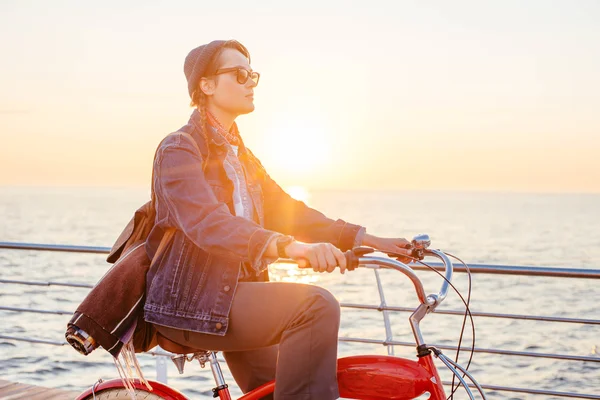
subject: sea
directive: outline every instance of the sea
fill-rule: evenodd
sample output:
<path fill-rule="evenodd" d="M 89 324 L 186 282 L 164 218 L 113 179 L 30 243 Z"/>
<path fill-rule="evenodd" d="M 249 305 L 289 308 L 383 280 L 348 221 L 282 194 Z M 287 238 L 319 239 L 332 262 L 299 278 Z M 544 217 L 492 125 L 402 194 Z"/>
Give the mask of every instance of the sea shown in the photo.
<path fill-rule="evenodd" d="M 600 269 L 600 194 L 546 194 L 489 192 L 333 191 L 305 191 L 307 204 L 328 216 L 367 226 L 367 232 L 380 236 L 408 238 L 424 232 L 431 237 L 431 247 L 445 251 L 470 264 L 481 263 L 503 265 Z M 481 384 L 600 395 L 600 325 L 474 317 L 476 348 L 583 356 L 594 359 L 587 362 L 475 352 L 469 370 Z M 150 198 L 146 188 L 30 187 L 0 187 L 0 241 L 110 247 L 137 208 Z M 471 311 L 580 318 L 600 320 L 600 281 L 591 279 L 559 278 L 481 274 L 472 274 L 471 279 Z M 85 357 L 69 346 L 31 343 L 0 338 L 0 379 L 82 392 L 98 380 L 118 377 L 111 357 L 102 348 Z M 88 289 L 0 283 L 0 306 L 66 312 L 62 315 L 28 312 L 0 311 L 0 335 L 62 343 L 69 315 L 87 294 Z M 0 278 L 13 280 L 94 284 L 109 267 L 104 255 L 0 249 Z M 342 275 L 338 273 L 320 274 L 286 265 L 271 265 L 271 279 L 320 285 L 330 290 L 341 302 L 378 306 L 381 301 L 373 269 L 361 269 Z M 343 307 L 340 336 L 383 340 L 386 336 L 382 312 Z M 191 398 L 211 398 L 212 376 L 209 369 L 201 369 L 198 364 L 188 364 L 182 376 L 168 360 L 168 383 Z M 462 316 L 431 313 L 421 323 L 423 335 L 428 344 L 457 346 L 463 320 Z M 405 276 L 395 271 L 380 271 L 386 301 L 389 306 L 417 307 L 418 301 L 411 283 Z M 414 343 L 407 312 L 390 312 L 393 340 Z M 380 344 L 339 342 L 339 355 L 388 354 L 388 349 Z M 552 399 L 560 397 L 487 390 L 488 399 Z M 438 293 L 442 280 L 434 272 L 417 272 L 428 293 Z M 156 356 L 141 354 L 139 359 L 147 379 L 156 379 Z M 465 310 L 456 293 L 451 292 L 439 310 Z M 453 283 L 465 297 L 468 292 L 468 275 L 455 272 Z M 411 346 L 394 346 L 395 356 L 415 359 L 415 348 Z M 241 394 L 223 362 L 226 378 L 235 397 Z M 470 348 L 472 340 L 471 326 L 467 324 L 462 345 Z M 438 360 L 438 369 L 443 380 L 450 381 L 452 376 Z M 470 354 L 463 349 L 458 361 L 465 366 Z M 467 399 L 466 394 L 459 389 L 454 399 Z M 454 357 L 454 351 L 444 350 L 445 354 Z"/>

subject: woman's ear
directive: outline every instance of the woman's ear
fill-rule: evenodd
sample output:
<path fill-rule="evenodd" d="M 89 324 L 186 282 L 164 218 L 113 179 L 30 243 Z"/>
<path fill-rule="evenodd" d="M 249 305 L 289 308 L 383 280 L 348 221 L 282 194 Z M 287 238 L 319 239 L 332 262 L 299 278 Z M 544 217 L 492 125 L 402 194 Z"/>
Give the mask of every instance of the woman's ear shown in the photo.
<path fill-rule="evenodd" d="M 201 78 L 200 83 L 200 90 L 206 95 L 213 95 L 216 87 L 214 80 L 205 78 Z"/>

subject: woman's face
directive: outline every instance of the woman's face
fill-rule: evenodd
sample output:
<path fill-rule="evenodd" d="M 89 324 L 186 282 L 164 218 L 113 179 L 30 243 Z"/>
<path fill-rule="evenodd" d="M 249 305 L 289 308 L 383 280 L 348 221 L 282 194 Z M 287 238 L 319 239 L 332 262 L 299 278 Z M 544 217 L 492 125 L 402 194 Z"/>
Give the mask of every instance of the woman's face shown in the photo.
<path fill-rule="evenodd" d="M 252 112 L 254 109 L 253 97 L 255 82 L 250 78 L 243 84 L 239 83 L 237 77 L 237 71 L 223 73 L 215 76 L 206 83 L 215 82 L 209 87 L 210 91 L 204 90 L 213 106 L 235 116 Z M 236 49 L 227 48 L 221 53 L 218 65 L 220 70 L 230 68 L 237 67 L 252 71 L 247 58 Z"/>

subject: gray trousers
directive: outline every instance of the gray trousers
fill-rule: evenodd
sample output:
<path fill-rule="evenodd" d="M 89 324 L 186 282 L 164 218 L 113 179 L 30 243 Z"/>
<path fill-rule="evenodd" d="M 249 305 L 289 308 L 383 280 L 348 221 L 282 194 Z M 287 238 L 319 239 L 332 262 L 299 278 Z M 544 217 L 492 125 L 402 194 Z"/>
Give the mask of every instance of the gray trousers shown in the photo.
<path fill-rule="evenodd" d="M 235 380 L 244 393 L 276 378 L 275 400 L 327 400 L 339 398 L 336 376 L 337 364 L 337 347 L 340 312 L 339 303 L 331 293 L 319 286 L 280 282 L 257 283 L 253 282 L 239 282 L 230 312 L 229 328 L 225 336 L 220 336 L 187 331 L 155 325 L 161 334 L 180 344 L 201 349 L 222 351 Z"/>

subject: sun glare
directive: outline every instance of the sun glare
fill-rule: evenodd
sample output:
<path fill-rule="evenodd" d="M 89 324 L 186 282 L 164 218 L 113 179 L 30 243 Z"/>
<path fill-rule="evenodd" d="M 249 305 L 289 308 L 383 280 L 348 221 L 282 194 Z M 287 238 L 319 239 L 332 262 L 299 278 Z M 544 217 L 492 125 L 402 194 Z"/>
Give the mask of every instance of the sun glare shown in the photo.
<path fill-rule="evenodd" d="M 325 124 L 321 121 L 305 119 L 290 118 L 279 124 L 274 125 L 269 135 L 272 140 L 268 142 L 272 144 L 271 151 L 271 157 L 276 166 L 288 173 L 304 175 L 316 173 L 330 161 L 331 147 L 331 139 L 327 131 Z"/>
<path fill-rule="evenodd" d="M 285 189 L 288 194 L 295 199 L 301 201 L 306 202 L 310 196 L 309 193 L 304 187 L 300 186 L 290 186 Z"/>

